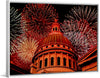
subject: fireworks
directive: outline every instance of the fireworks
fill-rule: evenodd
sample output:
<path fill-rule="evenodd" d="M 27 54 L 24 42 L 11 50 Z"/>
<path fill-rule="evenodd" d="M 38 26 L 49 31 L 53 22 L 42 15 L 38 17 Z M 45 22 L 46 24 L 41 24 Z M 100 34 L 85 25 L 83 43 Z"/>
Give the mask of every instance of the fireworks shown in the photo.
<path fill-rule="evenodd" d="M 27 38 L 23 40 L 21 44 L 20 42 L 18 45 L 18 55 L 23 61 L 28 62 L 32 61 L 32 57 L 34 56 L 34 52 L 35 52 L 38 46 L 38 42 L 36 40 L 29 38 L 28 40 Z"/>
<path fill-rule="evenodd" d="M 85 21 L 82 20 L 78 21 L 71 22 L 73 21 L 67 21 L 65 20 L 61 27 L 62 31 L 63 31 L 65 36 L 69 39 L 76 50 L 77 54 L 80 56 L 84 54 L 90 50 L 92 47 L 93 49 L 93 46 L 97 45 L 97 33 L 94 29 L 93 31 L 91 27 L 90 29 L 88 22 L 87 24 L 87 21 L 83 20 Z"/>
<path fill-rule="evenodd" d="M 13 43 L 11 43 L 11 49 L 12 47 L 11 52 L 11 61 L 16 65 L 25 70 L 29 70 L 30 68 L 30 64 L 32 63 L 32 59 L 34 55 L 34 53 L 36 50 L 38 46 L 38 44 L 37 40 L 34 40 L 36 39 L 29 37 L 31 38 L 28 38 L 24 35 L 26 34 L 24 34 L 20 35 L 20 36 L 15 39 L 17 40 L 13 40 Z"/>
<path fill-rule="evenodd" d="M 76 20 L 80 21 L 81 20 L 86 20 L 89 24 L 90 27 L 91 25 L 92 29 L 97 30 L 97 9 L 92 7 L 86 6 L 76 6 L 78 7 L 73 7 L 67 16 L 66 16 L 68 20 L 76 21 Z"/>
<path fill-rule="evenodd" d="M 39 40 L 48 35 L 48 34 L 51 30 L 51 26 L 54 21 L 54 20 L 58 18 L 58 13 L 57 15 L 56 11 L 52 5 L 46 4 L 26 4 L 26 5 L 23 9 L 21 13 L 16 9 L 13 7 L 10 8 L 10 45 L 11 61 L 17 66 L 21 68 L 26 70 L 29 69 L 30 65 L 32 61 L 32 59 L 36 50 L 37 49 Z M 73 46 L 79 57 L 86 53 L 92 48 L 96 45 L 97 45 L 97 31 L 96 33 L 97 27 L 97 9 L 92 8 L 88 6 L 79 6 L 72 8 L 67 17 L 68 20 L 65 20 L 63 24 L 61 25 L 61 29 L 66 37 L 70 40 Z"/>
<path fill-rule="evenodd" d="M 51 25 L 53 21 L 54 23 L 54 19 L 58 17 L 58 16 L 55 9 L 51 6 L 53 5 L 45 4 L 27 4 L 25 8 L 23 10 L 21 20 L 21 26 L 22 26 L 24 31 L 27 32 L 28 31 L 32 31 L 36 33 L 44 35 L 44 36 L 48 34 L 51 30 Z"/>
<path fill-rule="evenodd" d="M 33 38 L 38 41 L 44 37 L 44 35 L 36 33 L 36 32 L 31 31 L 27 31 L 25 34 L 29 39 L 29 37 Z"/>
<path fill-rule="evenodd" d="M 34 53 L 38 46 L 38 43 L 36 39 L 35 41 L 35 39 L 30 37 L 30 38 L 25 37 L 21 35 L 21 36 L 17 38 L 18 39 L 14 41 L 16 42 L 11 45 L 12 47 L 12 54 L 17 53 L 19 58 L 24 62 L 27 62 L 25 63 L 30 62 L 32 61 L 32 59 L 33 55 L 34 57 Z"/>
<path fill-rule="evenodd" d="M 17 38 L 15 37 L 17 37 L 21 34 L 23 33 L 20 25 L 21 15 L 22 14 L 18 12 L 18 9 L 13 8 L 15 7 L 10 7 L 10 39 L 11 41 L 15 39 Z"/>
<path fill-rule="evenodd" d="M 25 34 L 21 34 L 21 35 L 16 38 L 16 39 L 11 41 L 10 44 L 10 53 L 11 55 L 18 52 L 18 44 L 21 43 L 25 38 L 26 40 L 26 35 Z"/>
<path fill-rule="evenodd" d="M 67 13 L 67 20 L 65 20 L 61 27 L 62 31 L 63 31 L 65 36 L 69 39 L 75 48 L 77 53 L 78 53 L 79 57 L 80 56 L 84 54 L 90 50 L 92 47 L 93 49 L 93 46 L 97 45 L 97 31 L 96 33 L 97 27 L 97 12 L 96 8 L 91 7 L 87 6 L 75 6 L 77 7 L 73 7 L 71 10 L 71 12 L 70 10 L 68 15 Z"/>

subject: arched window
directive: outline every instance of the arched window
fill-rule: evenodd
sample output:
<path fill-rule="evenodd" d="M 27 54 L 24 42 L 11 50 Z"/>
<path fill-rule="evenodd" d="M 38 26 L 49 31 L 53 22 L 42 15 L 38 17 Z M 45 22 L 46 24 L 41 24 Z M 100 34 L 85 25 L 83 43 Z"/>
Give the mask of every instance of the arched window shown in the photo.
<path fill-rule="evenodd" d="M 75 70 L 75 62 L 73 62 L 73 67 Z"/>
<path fill-rule="evenodd" d="M 63 58 L 63 65 L 66 66 L 66 58 Z"/>
<path fill-rule="evenodd" d="M 54 27 L 53 30 L 54 32 Z"/>
<path fill-rule="evenodd" d="M 60 57 L 57 57 L 57 65 L 60 65 Z"/>
<path fill-rule="evenodd" d="M 54 65 L 54 59 L 55 58 L 51 57 L 51 65 Z"/>
<path fill-rule="evenodd" d="M 71 60 L 69 58 L 69 66 L 71 69 Z"/>
<path fill-rule="evenodd" d="M 48 46 L 45 47 L 48 48 Z"/>
<path fill-rule="evenodd" d="M 57 46 L 59 47 L 61 45 L 58 44 Z"/>
<path fill-rule="evenodd" d="M 57 32 L 57 27 L 55 29 Z"/>
<path fill-rule="evenodd" d="M 45 66 L 46 68 L 47 64 L 48 59 L 46 57 L 45 62 Z"/>
<path fill-rule="evenodd" d="M 40 62 L 40 69 L 42 66 L 42 59 Z"/>

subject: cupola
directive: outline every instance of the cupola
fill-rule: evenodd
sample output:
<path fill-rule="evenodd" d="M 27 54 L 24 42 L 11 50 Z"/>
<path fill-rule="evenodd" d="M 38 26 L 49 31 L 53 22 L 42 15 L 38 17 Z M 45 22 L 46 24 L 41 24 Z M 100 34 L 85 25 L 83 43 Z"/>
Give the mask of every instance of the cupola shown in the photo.
<path fill-rule="evenodd" d="M 55 19 L 55 21 L 52 25 L 52 29 L 50 34 L 48 35 L 55 34 L 62 34 L 60 31 L 60 24 L 58 23 L 58 19 Z"/>

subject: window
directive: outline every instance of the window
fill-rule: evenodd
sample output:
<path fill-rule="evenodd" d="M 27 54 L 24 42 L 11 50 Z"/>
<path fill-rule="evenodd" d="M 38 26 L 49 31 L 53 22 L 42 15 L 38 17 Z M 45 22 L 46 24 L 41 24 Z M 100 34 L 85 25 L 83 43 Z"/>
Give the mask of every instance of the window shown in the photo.
<path fill-rule="evenodd" d="M 42 59 L 40 62 L 40 69 L 42 66 Z"/>
<path fill-rule="evenodd" d="M 71 60 L 69 58 L 69 66 L 71 69 Z"/>
<path fill-rule="evenodd" d="M 54 45 L 51 46 L 54 47 Z"/>
<path fill-rule="evenodd" d="M 57 32 L 57 27 L 55 29 Z"/>
<path fill-rule="evenodd" d="M 56 45 L 59 47 L 61 45 Z"/>
<path fill-rule="evenodd" d="M 53 30 L 54 32 L 54 27 Z"/>
<path fill-rule="evenodd" d="M 48 46 L 45 47 L 48 48 Z"/>
<path fill-rule="evenodd" d="M 75 70 L 75 62 L 73 62 L 73 67 Z"/>
<path fill-rule="evenodd" d="M 62 46 L 65 48 L 65 45 Z"/>
<path fill-rule="evenodd" d="M 51 57 L 51 65 L 54 65 L 54 59 L 55 58 Z"/>
<path fill-rule="evenodd" d="M 46 57 L 45 62 L 45 66 L 46 68 L 47 64 L 48 59 Z"/>
<path fill-rule="evenodd" d="M 57 57 L 57 65 L 60 65 L 60 57 Z"/>
<path fill-rule="evenodd" d="M 63 58 L 63 65 L 66 66 L 66 58 Z"/>

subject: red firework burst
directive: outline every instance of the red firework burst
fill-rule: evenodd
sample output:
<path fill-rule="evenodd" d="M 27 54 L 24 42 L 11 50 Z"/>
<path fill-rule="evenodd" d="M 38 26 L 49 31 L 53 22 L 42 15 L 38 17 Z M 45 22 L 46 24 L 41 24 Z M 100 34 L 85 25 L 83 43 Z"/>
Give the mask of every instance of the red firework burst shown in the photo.
<path fill-rule="evenodd" d="M 55 8 L 51 6 L 53 5 L 45 4 L 27 4 L 23 10 L 21 20 L 21 25 L 23 29 L 25 32 L 30 31 L 32 31 L 39 34 L 46 35 L 50 32 L 51 28 L 51 25 L 53 21 L 54 23 L 54 19 L 57 18 L 58 18 L 58 16 L 55 9 L 53 9 Z"/>

